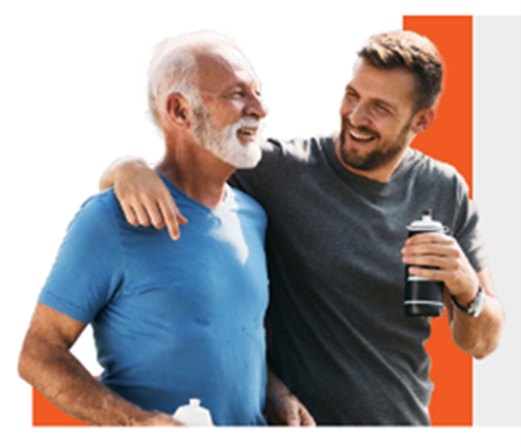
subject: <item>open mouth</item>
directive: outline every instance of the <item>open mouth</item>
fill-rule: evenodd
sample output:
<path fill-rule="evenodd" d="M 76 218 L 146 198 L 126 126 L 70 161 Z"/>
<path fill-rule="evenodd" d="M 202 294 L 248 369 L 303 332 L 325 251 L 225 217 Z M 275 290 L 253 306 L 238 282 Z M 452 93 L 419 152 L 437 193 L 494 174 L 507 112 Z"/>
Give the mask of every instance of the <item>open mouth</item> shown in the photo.
<path fill-rule="evenodd" d="M 349 130 L 349 135 L 356 141 L 364 142 L 368 142 L 373 140 L 377 137 L 376 136 L 372 135 L 367 135 L 353 131 L 354 130 Z"/>
<path fill-rule="evenodd" d="M 248 136 L 255 136 L 257 132 L 257 128 L 243 127 L 237 130 L 238 134 Z"/>

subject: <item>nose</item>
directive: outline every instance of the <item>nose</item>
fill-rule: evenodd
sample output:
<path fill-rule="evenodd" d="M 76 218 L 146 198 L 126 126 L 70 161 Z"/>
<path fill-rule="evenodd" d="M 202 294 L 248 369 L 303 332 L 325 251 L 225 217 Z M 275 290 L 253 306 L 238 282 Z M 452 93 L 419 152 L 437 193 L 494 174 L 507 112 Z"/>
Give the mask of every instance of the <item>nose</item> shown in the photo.
<path fill-rule="evenodd" d="M 253 92 L 249 95 L 249 99 L 245 109 L 246 116 L 250 116 L 260 119 L 264 118 L 267 115 L 268 111 L 260 95 L 260 94 Z"/>
<path fill-rule="evenodd" d="M 348 115 L 349 120 L 354 127 L 366 126 L 370 123 L 370 119 L 369 114 L 365 105 L 359 100 L 352 108 Z"/>

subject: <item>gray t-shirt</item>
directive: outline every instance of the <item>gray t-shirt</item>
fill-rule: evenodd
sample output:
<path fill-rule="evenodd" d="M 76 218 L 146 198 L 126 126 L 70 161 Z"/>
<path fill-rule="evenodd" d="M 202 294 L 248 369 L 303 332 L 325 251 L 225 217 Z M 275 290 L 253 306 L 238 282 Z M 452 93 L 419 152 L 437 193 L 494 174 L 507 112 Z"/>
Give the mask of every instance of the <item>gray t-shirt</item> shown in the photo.
<path fill-rule="evenodd" d="M 433 218 L 449 227 L 477 272 L 486 265 L 482 242 L 476 231 L 477 216 L 464 181 L 454 168 L 408 148 L 401 163 L 388 182 L 381 183 L 355 175 L 343 167 L 335 154 L 333 138 L 296 139 L 286 143 L 270 140 L 265 144 L 262 159 L 257 169 L 237 172 L 231 182 L 252 196 L 265 207 L 268 215 L 267 246 L 271 301 L 267 317 L 269 365 L 312 413 L 319 425 L 429 424 L 428 406 L 433 386 L 429 379 L 430 359 L 423 347 L 430 334 L 430 318 L 404 316 L 404 268 L 400 251 L 407 237 L 406 225 L 420 218 L 424 209 L 431 209 Z"/>

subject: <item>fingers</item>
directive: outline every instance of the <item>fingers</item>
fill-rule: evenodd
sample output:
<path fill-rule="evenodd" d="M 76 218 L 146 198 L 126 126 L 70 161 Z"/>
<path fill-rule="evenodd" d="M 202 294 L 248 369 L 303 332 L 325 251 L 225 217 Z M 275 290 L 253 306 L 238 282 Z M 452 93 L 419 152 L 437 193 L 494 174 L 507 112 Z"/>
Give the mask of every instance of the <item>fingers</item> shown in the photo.
<path fill-rule="evenodd" d="M 121 207 L 123 211 L 125 218 L 129 224 L 130 224 L 134 226 L 138 226 L 139 222 L 137 217 L 132 207 L 130 204 L 121 202 Z"/>
<path fill-rule="evenodd" d="M 405 243 L 405 246 L 420 244 L 436 244 L 449 245 L 453 243 L 454 238 L 441 233 L 419 233 L 407 239 Z"/>
<path fill-rule="evenodd" d="M 430 269 L 420 267 L 416 266 L 408 267 L 409 274 L 436 281 L 445 281 L 443 282 L 449 281 L 453 278 L 455 270 Z"/>
<path fill-rule="evenodd" d="M 181 214 L 174 202 L 171 195 L 169 193 L 163 195 L 162 199 L 157 204 L 161 215 L 163 224 L 166 225 L 170 236 L 173 240 L 177 240 L 180 238 L 180 234 L 179 225 L 184 225 L 187 223 L 187 219 Z"/>
<path fill-rule="evenodd" d="M 440 234 L 420 234 L 412 237 L 407 241 L 402 250 L 402 262 L 407 265 L 409 274 L 431 280 L 443 282 L 451 294 L 457 297 L 461 295 L 465 296 L 474 293 L 477 286 L 476 274 L 458 243 L 453 237 Z"/>
<path fill-rule="evenodd" d="M 284 412 L 283 418 L 288 426 L 317 426 L 313 418 L 302 404 L 301 402 L 294 398 L 291 398 L 290 405 L 286 405 Z"/>
<path fill-rule="evenodd" d="M 168 189 L 156 172 L 150 169 L 143 161 L 132 159 L 114 168 L 114 191 L 124 213 L 126 220 L 133 226 L 152 226 L 160 230 L 167 226 L 170 237 L 174 240 L 179 239 L 180 235 L 179 226 L 188 222 L 179 211 Z"/>
<path fill-rule="evenodd" d="M 143 226 L 147 227 L 152 226 L 159 230 L 163 229 L 166 225 L 170 236 L 174 240 L 178 240 L 180 237 L 179 225 L 184 225 L 189 221 L 180 213 L 170 193 L 169 192 L 161 195 L 157 201 L 147 194 L 141 194 L 138 198 L 131 201 L 127 200 L 121 200 L 121 205 L 126 219 L 132 226 Z"/>
<path fill-rule="evenodd" d="M 304 406 L 301 406 L 299 411 L 300 415 L 300 425 L 303 426 L 316 426 L 316 423 L 314 419 L 307 410 Z"/>
<path fill-rule="evenodd" d="M 405 264 L 427 266 L 443 268 L 456 268 L 458 263 L 465 256 L 457 243 L 453 238 L 442 235 L 427 235 L 423 234 L 421 238 L 415 236 L 409 239 L 401 250 L 402 256 L 402 260 Z"/>
<path fill-rule="evenodd" d="M 438 253 L 434 254 L 410 255 L 404 255 L 401 260 L 404 264 L 413 266 L 434 267 L 442 269 L 453 269 L 457 268 L 462 259 L 463 254 L 458 252 L 452 252 L 451 250 L 450 254 L 446 254 Z"/>
<path fill-rule="evenodd" d="M 299 426 L 300 424 L 300 419 L 298 410 L 293 401 L 291 406 L 285 408 L 286 412 L 285 410 L 284 418 L 288 426 Z"/>
<path fill-rule="evenodd" d="M 151 225 L 151 221 L 149 217 L 148 211 L 144 206 L 139 203 L 131 205 L 133 211 L 137 219 L 138 223 L 138 225 L 147 227 Z"/>
<path fill-rule="evenodd" d="M 157 229 L 164 229 L 165 223 L 158 203 L 150 197 L 150 195 L 144 193 L 140 195 L 141 203 L 137 206 L 143 215 L 143 221 L 140 217 L 140 224 L 143 226 L 148 226 L 152 225 Z"/>

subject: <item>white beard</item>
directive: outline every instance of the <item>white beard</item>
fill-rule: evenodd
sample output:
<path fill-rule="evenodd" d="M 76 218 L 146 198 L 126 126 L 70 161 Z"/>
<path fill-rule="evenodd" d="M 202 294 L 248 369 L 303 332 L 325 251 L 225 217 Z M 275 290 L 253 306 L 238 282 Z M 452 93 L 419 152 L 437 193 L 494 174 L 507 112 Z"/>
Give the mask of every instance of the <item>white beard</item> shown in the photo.
<path fill-rule="evenodd" d="M 261 159 L 261 152 L 259 139 L 260 129 L 260 120 L 249 117 L 244 117 L 240 119 L 235 123 L 228 126 L 221 130 L 215 128 L 211 121 L 211 116 L 207 109 L 201 105 L 193 108 L 194 114 L 193 135 L 196 142 L 211 152 L 221 160 L 239 169 L 246 169 L 255 167 Z M 240 142 L 237 136 L 237 130 L 243 127 L 259 128 L 254 136 L 254 141 L 248 143 L 244 145 Z"/>

